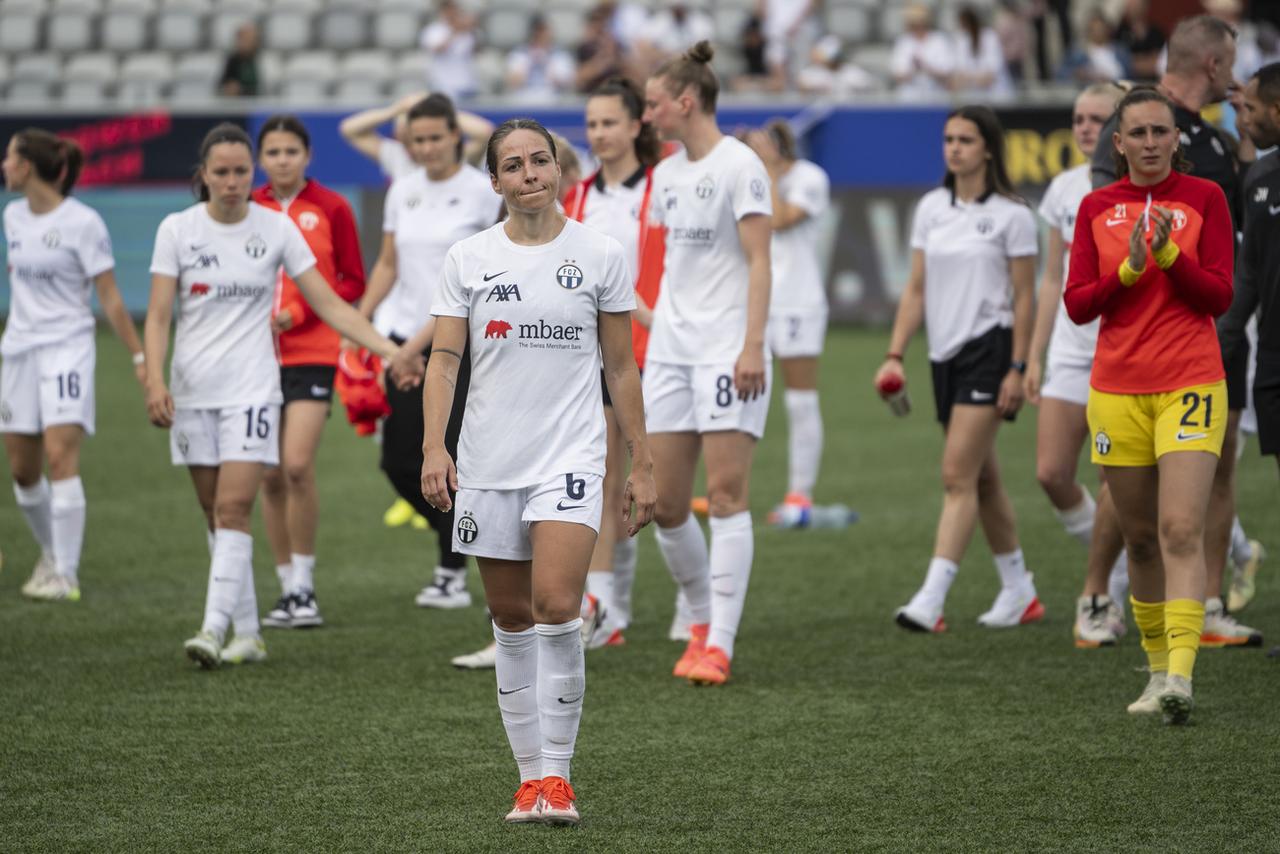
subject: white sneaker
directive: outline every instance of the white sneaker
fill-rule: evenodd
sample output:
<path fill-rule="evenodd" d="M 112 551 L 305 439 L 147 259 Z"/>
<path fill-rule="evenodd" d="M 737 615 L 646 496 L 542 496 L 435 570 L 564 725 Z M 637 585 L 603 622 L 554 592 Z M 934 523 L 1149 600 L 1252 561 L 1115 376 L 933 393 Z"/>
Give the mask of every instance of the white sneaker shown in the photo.
<path fill-rule="evenodd" d="M 451 659 L 451 664 L 456 668 L 469 670 L 494 669 L 496 660 L 496 641 L 477 651 L 469 654 L 457 656 Z"/>
<path fill-rule="evenodd" d="M 900 608 L 895 611 L 895 620 L 899 626 L 910 631 L 929 633 L 941 633 L 946 631 L 946 625 L 943 616 L 943 603 L 933 601 L 922 592 L 917 592 L 906 606 Z"/>
<path fill-rule="evenodd" d="M 263 626 L 274 628 L 292 628 L 292 616 L 291 612 L 292 596 L 284 592 L 261 621 Z"/>
<path fill-rule="evenodd" d="M 1161 713 L 1160 697 L 1165 691 L 1167 675 L 1165 671 L 1157 671 L 1151 673 L 1147 684 L 1138 699 L 1127 706 L 1128 713 L 1132 715 L 1144 715 Z"/>
<path fill-rule="evenodd" d="M 1159 696 L 1159 706 L 1164 716 L 1164 723 L 1171 725 L 1180 725 L 1186 723 L 1194 707 L 1192 692 L 1191 681 L 1185 677 L 1170 675 L 1166 680 L 1164 689 Z"/>
<path fill-rule="evenodd" d="M 1109 597 L 1110 599 L 1108 610 L 1108 618 L 1112 630 L 1117 638 L 1123 637 L 1127 632 L 1126 615 L 1123 602 Z"/>
<path fill-rule="evenodd" d="M 30 598 L 43 601 L 61 601 L 78 602 L 80 598 L 80 591 L 78 585 L 61 575 L 55 573 L 50 579 L 27 594 Z"/>
<path fill-rule="evenodd" d="M 1249 540 L 1250 558 L 1242 565 L 1236 565 L 1233 572 L 1233 576 L 1228 595 L 1228 606 L 1231 611 L 1240 611 L 1251 602 L 1256 592 L 1256 576 L 1261 564 L 1266 558 L 1266 550 L 1258 540 Z"/>
<path fill-rule="evenodd" d="M 1260 631 L 1241 624 L 1224 608 L 1221 598 L 1213 597 L 1205 602 L 1204 622 L 1200 640 L 1200 648 L 1246 647 L 1257 647 L 1263 645 L 1263 636 Z"/>
<path fill-rule="evenodd" d="M 418 607 L 445 609 L 468 608 L 472 603 L 471 594 L 465 589 L 466 569 L 452 570 L 441 567 L 436 567 L 433 582 L 422 589 L 415 599 L 415 603 Z"/>
<path fill-rule="evenodd" d="M 1081 596 L 1077 601 L 1076 618 L 1073 627 L 1076 648 L 1084 649 L 1114 646 L 1119 641 L 1115 629 L 1113 609 L 1115 604 L 1108 595 Z"/>
<path fill-rule="evenodd" d="M 291 595 L 290 610 L 290 628 L 310 628 L 323 626 L 324 621 L 319 611 L 314 592 L 310 590 L 302 590 Z"/>
<path fill-rule="evenodd" d="M 267 652 L 265 644 L 261 637 L 252 636 L 250 637 L 237 637 L 224 647 L 220 654 L 221 661 L 230 664 L 261 662 L 267 658 Z"/>
<path fill-rule="evenodd" d="M 683 591 L 678 591 L 675 603 L 675 611 L 668 635 L 669 639 L 673 641 L 686 642 L 691 639 L 691 627 L 693 623 L 693 619 Z"/>
<path fill-rule="evenodd" d="M 43 552 L 29 578 L 23 585 L 21 589 L 22 594 L 30 598 L 40 598 L 35 596 L 36 591 L 40 589 L 57 576 L 56 566 L 52 555 Z"/>
<path fill-rule="evenodd" d="M 1014 627 L 1042 619 L 1044 615 L 1043 605 L 1039 602 L 1030 574 L 1028 574 L 1023 584 L 1016 588 L 1002 588 L 993 603 L 991 609 L 979 616 L 978 623 L 989 628 L 1003 628 Z"/>
<path fill-rule="evenodd" d="M 221 640 L 213 634 L 202 630 L 184 643 L 184 650 L 188 658 L 196 663 L 203 669 L 216 669 L 221 661 Z"/>

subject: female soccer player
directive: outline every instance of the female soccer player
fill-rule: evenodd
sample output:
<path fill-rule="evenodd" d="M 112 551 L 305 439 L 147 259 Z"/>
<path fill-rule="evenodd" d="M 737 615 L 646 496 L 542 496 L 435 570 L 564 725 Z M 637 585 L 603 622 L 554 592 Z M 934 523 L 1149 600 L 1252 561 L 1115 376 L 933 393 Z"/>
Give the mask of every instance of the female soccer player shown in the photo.
<path fill-rule="evenodd" d="M 95 325 L 90 303 L 92 286 L 113 329 L 132 354 L 135 374 L 141 384 L 144 374 L 142 346 L 116 286 L 111 240 L 99 213 L 70 196 L 84 161 L 77 143 L 59 138 L 44 130 L 28 128 L 9 139 L 2 167 L 6 190 L 22 194 L 4 208 L 3 220 L 11 298 L 10 312 L 0 345 L 0 422 L 17 502 L 42 552 L 23 594 L 35 599 L 79 601 L 78 573 L 86 520 L 86 499 L 79 471 L 80 448 L 85 434 L 93 434 L 95 421 Z M 44 475 L 46 458 L 50 480 Z"/>
<path fill-rule="evenodd" d="M 817 388 L 818 359 L 822 352 L 827 323 L 828 307 L 818 250 L 819 220 L 829 205 L 830 193 L 829 179 L 821 167 L 797 156 L 795 137 L 786 121 L 774 120 L 762 130 L 749 133 L 747 142 L 759 156 L 769 173 L 773 207 L 771 257 L 773 286 L 768 325 L 769 348 L 779 359 L 786 388 L 784 398 L 789 424 L 788 461 L 788 488 L 783 505 L 802 509 L 810 507 L 822 455 L 823 427 Z"/>
<path fill-rule="evenodd" d="M 1121 99 L 1114 142 L 1121 180 L 1086 196 L 1077 215 L 1065 302 L 1070 318 L 1078 324 L 1102 317 L 1087 409 L 1093 440 L 1092 461 L 1103 466 L 1128 551 L 1133 610 L 1151 670 L 1148 685 L 1128 710 L 1136 714 L 1163 712 L 1167 723 L 1185 723 L 1193 707 L 1191 678 L 1204 619 L 1206 576 L 1204 532 L 1208 501 L 1227 423 L 1225 373 L 1212 317 L 1227 310 L 1232 298 L 1233 227 L 1225 196 L 1216 183 L 1182 174 L 1173 103 L 1155 89 L 1140 88 Z"/>
<path fill-rule="evenodd" d="M 381 252 L 369 277 L 368 288 L 359 308 L 369 318 L 387 298 L 391 304 L 383 309 L 390 326 L 390 338 L 398 344 L 412 339 L 404 355 L 429 351 L 433 335 L 431 313 L 445 254 L 452 244 L 495 223 L 502 199 L 494 195 L 483 173 L 462 161 L 463 140 L 454 106 L 447 96 L 435 93 L 415 105 L 408 113 L 407 131 L 418 169 L 395 181 L 386 196 Z M 387 398 L 392 411 L 383 424 L 381 468 L 397 492 L 425 517 L 438 535 L 440 556 L 432 581 L 418 595 L 415 602 L 421 607 L 460 608 L 471 605 L 471 597 L 465 586 L 466 558 L 453 547 L 453 516 L 430 507 L 421 496 L 420 479 L 423 434 L 421 385 L 403 389 L 387 382 Z M 465 403 L 469 371 L 464 363 L 459 376 L 460 387 L 449 432 L 450 448 L 455 448 Z M 516 297 L 494 283 L 491 300 L 504 303 Z"/>
<path fill-rule="evenodd" d="M 340 336 L 310 309 L 294 281 L 281 272 L 271 323 L 278 336 L 283 404 L 280 429 L 280 465 L 268 468 L 263 481 L 263 516 L 283 594 L 263 621 L 264 625 L 284 628 L 321 626 L 323 622 L 314 593 L 315 544 L 318 509 L 315 475 L 315 456 L 331 405 Z M 353 212 L 346 199 L 305 176 L 310 159 L 310 138 L 306 127 L 295 116 L 277 115 L 266 120 L 258 136 L 259 161 L 269 181 L 253 193 L 253 200 L 267 209 L 282 210 L 295 222 L 316 259 L 316 268 L 344 302 L 352 302 L 364 293 L 364 269 Z"/>
<path fill-rule="evenodd" d="M 756 442 L 763 434 L 768 404 L 767 388 L 770 372 L 764 339 L 770 292 L 770 197 L 768 173 L 747 145 L 720 132 L 715 113 L 719 83 L 709 64 L 714 50 L 703 40 L 682 55 L 667 62 L 646 82 L 646 118 L 664 138 L 685 146 L 655 167 L 651 213 L 666 227 L 665 278 L 654 313 L 644 378 L 647 424 L 653 444 L 660 503 L 656 515 L 658 544 L 694 615 L 690 639 L 672 673 L 695 684 L 718 685 L 727 681 L 753 560 L 754 543 L 747 484 Z M 690 507 L 696 464 L 705 450 L 711 537 L 710 550 Z"/>
<path fill-rule="evenodd" d="M 1076 647 L 1088 648 L 1114 645 L 1125 630 L 1123 599 L 1127 591 L 1127 564 L 1114 507 L 1105 483 L 1099 489 L 1097 505 L 1077 479 L 1079 452 L 1089 433 L 1084 409 L 1088 401 L 1089 379 L 1097 337 L 1098 322 L 1077 327 L 1066 315 L 1062 292 L 1078 206 L 1091 189 L 1089 164 L 1085 163 L 1060 174 L 1050 184 L 1038 211 L 1050 228 L 1047 252 L 1025 382 L 1026 399 L 1040 408 L 1037 424 L 1037 476 L 1065 530 L 1089 549 L 1088 571 L 1082 596 L 1078 599 L 1073 631 Z M 1088 87 L 1075 100 L 1072 122 L 1074 140 L 1082 153 L 1090 159 L 1098 143 L 1100 130 L 1112 113 L 1123 90 L 1115 84 L 1103 83 Z"/>
<path fill-rule="evenodd" d="M 944 155 L 947 171 L 943 186 L 925 194 L 915 212 L 911 240 L 911 274 L 897 311 L 888 354 L 876 376 L 877 388 L 890 376 L 904 382 L 903 351 L 923 319 L 926 325 L 937 415 L 945 434 L 942 462 L 943 506 L 924 586 L 896 614 L 897 623 L 908 630 L 943 632 L 945 597 L 979 521 L 993 554 L 1002 587 L 991 608 L 977 619 L 984 627 L 1011 627 L 1041 619 L 1044 613 L 1019 545 L 1013 508 L 1003 486 L 994 444 L 1002 418 L 1012 421 L 1021 405 L 1032 314 L 1037 238 L 1033 214 L 1014 194 L 1004 166 L 1004 133 L 993 111 L 983 106 L 964 106 L 949 115 L 944 128 Z"/>
<path fill-rule="evenodd" d="M 552 136 L 536 121 L 515 118 L 501 125 L 490 140 L 487 158 L 492 187 L 504 200 L 511 218 L 453 246 L 446 257 L 440 293 L 431 310 L 438 317 L 425 391 L 426 429 L 421 487 L 428 502 L 446 511 L 454 508 L 450 490 L 456 490 L 458 548 L 477 557 L 494 625 L 498 703 L 522 781 L 506 821 L 575 824 L 579 821 L 569 771 L 586 688 L 579 604 L 601 517 L 607 439 L 600 392 L 601 361 L 619 425 L 632 455 L 623 513 L 631 536 L 652 518 L 655 496 L 638 376 L 631 348 L 630 313 L 636 302 L 624 250 L 616 240 L 568 219 L 557 208 L 559 173 Z M 445 439 L 456 381 L 469 335 L 472 385 L 455 467 Z M 489 299 L 498 286 L 509 299 Z"/>
<path fill-rule="evenodd" d="M 252 143 L 241 127 L 226 123 L 214 127 L 202 141 L 195 183 L 200 202 L 165 218 L 158 230 L 151 267 L 152 287 L 145 329 L 147 411 L 152 424 L 169 430 L 173 464 L 187 466 L 210 531 L 211 565 L 204 620 L 200 631 L 183 645 L 187 655 L 203 667 L 265 658 L 265 647 L 259 635 L 249 519 L 265 466 L 279 464 L 280 375 L 271 338 L 270 314 L 281 266 L 323 321 L 388 359 L 396 354 L 396 346 L 379 334 L 334 292 L 297 227 L 288 217 L 250 201 L 253 166 Z M 175 300 L 178 313 L 170 392 L 163 373 Z M 233 622 L 237 639 L 224 648 L 225 634 Z"/>

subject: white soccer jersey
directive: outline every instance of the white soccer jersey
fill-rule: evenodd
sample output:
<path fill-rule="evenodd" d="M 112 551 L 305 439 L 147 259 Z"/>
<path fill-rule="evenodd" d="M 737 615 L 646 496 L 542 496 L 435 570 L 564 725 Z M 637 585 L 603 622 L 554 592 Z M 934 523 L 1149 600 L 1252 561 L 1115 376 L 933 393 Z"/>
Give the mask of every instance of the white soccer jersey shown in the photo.
<path fill-rule="evenodd" d="M 997 326 L 1013 327 L 1009 259 L 1037 255 L 1038 243 L 1034 214 L 1024 205 L 993 192 L 985 200 L 968 203 L 953 199 L 952 192 L 942 186 L 923 196 L 914 214 L 910 248 L 923 250 L 925 261 L 925 316 L 930 359 L 938 363 L 950 359 L 968 342 Z"/>
<path fill-rule="evenodd" d="M 817 165 L 804 159 L 795 162 L 779 182 L 780 195 L 787 202 L 804 210 L 808 217 L 789 229 L 774 231 L 771 246 L 772 287 L 770 312 L 826 310 L 827 301 L 818 251 L 821 225 L 820 218 L 828 209 L 830 198 L 830 184 L 826 173 Z"/>
<path fill-rule="evenodd" d="M 269 321 L 280 266 L 293 279 L 315 266 L 315 258 L 296 225 L 284 214 L 250 202 L 247 216 L 235 225 L 213 221 L 204 202 L 165 217 L 157 233 L 150 272 L 177 278 L 177 319 L 169 384 L 176 408 L 211 409 L 282 402 L 278 367 Z"/>
<path fill-rule="evenodd" d="M 639 216 L 647 184 L 645 168 L 641 167 L 637 172 L 622 183 L 608 188 L 600 178 L 595 182 L 586 196 L 582 220 L 583 224 L 618 240 L 623 247 L 630 281 L 635 282 L 639 271 Z"/>
<path fill-rule="evenodd" d="M 53 210 L 43 214 L 33 214 L 26 198 L 11 201 L 4 209 L 3 219 L 11 297 L 8 321 L 0 345 L 0 356 L 13 356 L 41 346 L 62 342 L 75 335 L 91 332 L 95 325 L 91 305 L 92 278 L 115 267 L 110 238 L 101 216 L 93 209 L 73 198 L 66 198 Z"/>
<path fill-rule="evenodd" d="M 650 213 L 667 228 L 664 273 L 646 359 L 676 364 L 733 364 L 741 352 L 746 333 L 749 267 L 737 230 L 738 221 L 752 214 L 772 215 L 769 177 L 759 157 L 741 141 L 726 135 L 705 157 L 691 163 L 683 150 L 661 161 L 655 169 Z"/>
<path fill-rule="evenodd" d="M 1039 213 L 1049 226 L 1059 230 L 1064 240 L 1065 253 L 1062 265 L 1062 279 L 1064 283 L 1068 280 L 1069 265 L 1077 213 L 1081 202 L 1092 190 L 1090 175 L 1090 164 L 1086 163 L 1057 175 L 1051 182 L 1039 208 Z M 1088 366 L 1092 365 L 1098 334 L 1100 318 L 1078 327 L 1066 313 L 1064 300 L 1059 296 L 1052 335 L 1049 346 L 1051 359 Z"/>
<path fill-rule="evenodd" d="M 378 158 L 378 164 L 380 169 L 386 177 L 393 181 L 409 174 L 419 167 L 415 164 L 404 145 L 397 139 L 382 137 L 379 139 Z"/>
<path fill-rule="evenodd" d="M 438 286 L 445 255 L 453 244 L 493 224 L 500 210 L 501 197 L 493 191 L 488 175 L 464 163 L 452 177 L 440 182 L 429 180 L 424 168 L 417 169 L 392 184 L 385 201 L 383 232 L 394 234 L 398 269 L 398 284 L 383 302 L 393 302 L 387 312 L 391 334 L 403 339 L 410 338 L 427 323 Z"/>
<path fill-rule="evenodd" d="M 469 319 L 472 375 L 456 461 L 460 486 L 471 489 L 522 489 L 568 472 L 604 474 L 606 439 L 602 400 L 597 313 L 631 311 L 635 306 L 634 292 L 618 241 L 569 219 L 561 232 L 551 243 L 525 247 L 509 240 L 501 223 L 456 244 L 449 250 L 433 314 Z"/>

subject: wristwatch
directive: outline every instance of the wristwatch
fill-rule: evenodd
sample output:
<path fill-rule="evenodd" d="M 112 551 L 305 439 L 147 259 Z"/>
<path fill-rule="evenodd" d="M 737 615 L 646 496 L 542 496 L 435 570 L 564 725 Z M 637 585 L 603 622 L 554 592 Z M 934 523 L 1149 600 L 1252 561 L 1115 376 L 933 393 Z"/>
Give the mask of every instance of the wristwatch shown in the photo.
<path fill-rule="evenodd" d="M 1027 367 L 1027 361 L 1015 360 L 1010 362 L 1010 369 L 1016 371 L 1021 374 L 1025 374 Z"/>

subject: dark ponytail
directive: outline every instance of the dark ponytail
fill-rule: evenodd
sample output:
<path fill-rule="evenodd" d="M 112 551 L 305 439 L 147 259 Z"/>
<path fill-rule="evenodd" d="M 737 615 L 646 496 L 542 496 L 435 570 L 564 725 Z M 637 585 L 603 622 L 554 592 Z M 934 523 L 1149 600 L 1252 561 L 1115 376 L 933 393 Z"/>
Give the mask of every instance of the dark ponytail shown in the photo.
<path fill-rule="evenodd" d="M 612 76 L 595 89 L 589 97 L 617 97 L 633 120 L 642 121 L 645 109 L 643 95 L 638 85 L 630 79 Z M 661 158 L 661 144 L 656 131 L 651 124 L 642 122 L 640 132 L 634 142 L 634 151 L 637 158 L 644 167 L 653 167 Z"/>
<path fill-rule="evenodd" d="M 302 121 L 297 116 L 290 114 L 276 114 L 269 117 L 264 123 L 258 135 L 257 142 L 258 150 L 262 149 L 265 138 L 270 132 L 286 132 L 295 135 L 302 144 L 305 151 L 310 152 L 311 148 L 310 135 Z"/>
<path fill-rule="evenodd" d="M 246 147 L 252 160 L 253 148 L 250 137 L 241 126 L 228 122 L 223 122 L 211 129 L 203 139 L 199 149 L 199 158 L 193 174 L 193 192 L 201 202 L 209 201 L 210 194 L 201 174 L 212 148 L 216 145 L 225 143 L 240 144 Z"/>
<path fill-rule="evenodd" d="M 43 181 L 53 186 L 64 196 L 69 196 L 83 168 L 84 156 L 81 147 L 73 140 L 58 137 L 44 129 L 28 128 L 15 134 L 17 153 L 32 164 L 38 177 Z"/>

